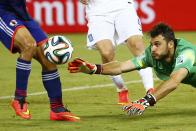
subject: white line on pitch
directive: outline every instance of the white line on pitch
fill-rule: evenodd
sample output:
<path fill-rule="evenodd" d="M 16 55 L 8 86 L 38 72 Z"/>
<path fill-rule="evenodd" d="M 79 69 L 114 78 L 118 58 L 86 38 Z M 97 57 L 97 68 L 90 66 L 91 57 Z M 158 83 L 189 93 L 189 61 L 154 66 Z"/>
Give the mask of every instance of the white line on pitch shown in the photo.
<path fill-rule="evenodd" d="M 89 85 L 85 86 L 79 86 L 70 88 L 62 89 L 62 92 L 71 91 L 83 90 L 87 89 L 100 88 L 107 87 L 111 87 L 115 85 L 112 83 L 110 84 L 105 84 L 99 85 L 87 86 Z M 48 92 L 45 91 L 41 92 L 29 93 L 28 96 L 33 96 L 42 95 L 47 93 Z M 128 81 L 124 83 L 126 84 L 140 83 L 143 81 L 139 80 L 134 80 L 132 81 Z M 2 96 L 0 97 L 1 101 L 3 99 L 9 99 L 15 97 L 13 96 Z M 155 78 L 154 80 L 156 81 L 159 80 Z"/>

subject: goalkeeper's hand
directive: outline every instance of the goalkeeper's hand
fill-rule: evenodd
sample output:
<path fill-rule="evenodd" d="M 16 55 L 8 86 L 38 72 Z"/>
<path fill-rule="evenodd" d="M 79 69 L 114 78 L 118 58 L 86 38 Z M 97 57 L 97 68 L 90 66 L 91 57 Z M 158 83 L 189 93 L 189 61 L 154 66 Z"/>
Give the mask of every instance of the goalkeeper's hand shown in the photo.
<path fill-rule="evenodd" d="M 68 63 L 68 71 L 69 69 L 70 73 L 74 73 L 81 72 L 88 74 L 94 74 L 97 70 L 97 66 L 94 64 L 89 63 L 79 58 L 75 58 L 74 60 Z"/>
<path fill-rule="evenodd" d="M 127 111 L 127 114 L 131 116 L 133 116 L 142 115 L 145 110 L 146 109 L 150 106 L 155 106 L 153 105 L 157 102 L 156 101 L 155 97 L 151 94 L 147 94 L 145 97 L 140 99 L 136 101 L 123 106 L 123 111 Z"/>

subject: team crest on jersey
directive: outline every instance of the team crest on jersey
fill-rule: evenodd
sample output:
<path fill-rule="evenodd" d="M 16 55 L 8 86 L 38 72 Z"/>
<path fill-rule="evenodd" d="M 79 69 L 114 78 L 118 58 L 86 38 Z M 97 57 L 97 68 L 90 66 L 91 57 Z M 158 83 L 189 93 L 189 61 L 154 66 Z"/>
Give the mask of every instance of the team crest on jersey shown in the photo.
<path fill-rule="evenodd" d="M 89 34 L 88 37 L 88 38 L 91 43 L 94 39 L 92 34 Z"/>
<path fill-rule="evenodd" d="M 181 56 L 177 57 L 176 61 L 176 65 L 182 64 L 184 61 L 184 56 L 183 55 L 179 55 Z"/>
<path fill-rule="evenodd" d="M 10 26 L 17 26 L 18 24 L 16 20 L 11 20 L 10 22 Z"/>

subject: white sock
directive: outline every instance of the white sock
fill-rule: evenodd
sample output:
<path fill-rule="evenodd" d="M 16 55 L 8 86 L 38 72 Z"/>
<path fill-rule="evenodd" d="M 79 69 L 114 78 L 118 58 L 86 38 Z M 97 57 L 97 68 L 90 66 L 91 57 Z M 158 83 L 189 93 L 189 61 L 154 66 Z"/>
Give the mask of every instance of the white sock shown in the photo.
<path fill-rule="evenodd" d="M 124 85 L 124 81 L 121 76 L 122 75 L 118 75 L 114 76 L 111 76 L 111 78 L 113 82 L 116 86 L 117 88 L 117 92 L 120 92 L 124 90 L 127 90 L 127 88 L 125 84 Z"/>
<path fill-rule="evenodd" d="M 149 67 L 144 69 L 139 70 L 139 73 L 143 83 L 144 87 L 146 90 L 147 91 L 151 88 L 155 87 L 154 86 L 153 77 L 152 68 Z"/>

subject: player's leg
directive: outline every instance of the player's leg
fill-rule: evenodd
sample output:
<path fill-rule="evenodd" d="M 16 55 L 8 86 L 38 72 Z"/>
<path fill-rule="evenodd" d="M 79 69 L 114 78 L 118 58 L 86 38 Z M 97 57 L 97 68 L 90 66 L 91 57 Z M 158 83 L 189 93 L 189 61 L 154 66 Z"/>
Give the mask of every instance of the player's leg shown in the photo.
<path fill-rule="evenodd" d="M 32 117 L 31 116 L 27 108 L 27 104 L 25 99 L 27 95 L 27 88 L 28 80 L 31 69 L 31 61 L 36 47 L 36 43 L 35 41 L 27 29 L 23 26 L 23 22 L 15 18 L 13 15 L 9 14 L 4 14 L 6 15 L 0 16 L 0 38 L 3 44 L 12 52 L 19 52 L 20 54 L 19 58 L 17 59 L 16 66 L 16 84 L 15 97 L 13 101 L 12 102 L 12 106 L 15 110 L 16 114 L 25 119 L 29 119 Z"/>
<path fill-rule="evenodd" d="M 30 119 L 31 117 L 31 116 L 28 110 L 27 105 L 25 98 L 27 95 L 27 90 L 28 80 L 31 69 L 31 62 L 33 55 L 35 51 L 36 45 L 35 41 L 29 32 L 25 27 L 21 28 L 18 28 L 18 30 L 15 30 L 14 43 L 14 48 L 19 50 L 20 54 L 19 58 L 17 59 L 16 68 L 16 84 L 15 97 L 13 101 L 12 102 L 12 106 L 15 110 L 17 115 L 18 115 L 25 119 Z"/>
<path fill-rule="evenodd" d="M 33 21 L 29 21 L 31 22 L 26 23 L 26 25 L 29 30 L 35 39 L 39 47 L 37 47 L 36 52 L 34 56 L 35 59 L 41 64 L 42 68 L 42 81 L 45 88 L 48 94 L 49 99 L 50 103 L 50 110 L 51 108 L 50 115 L 50 119 L 53 120 L 58 120 L 73 121 L 77 121 L 79 118 L 70 113 L 70 111 L 66 108 L 64 106 L 62 98 L 62 94 L 60 77 L 58 72 L 57 67 L 55 64 L 49 62 L 45 57 L 43 53 L 43 46 L 47 39 L 47 37 L 45 34 L 38 25 Z"/>
<path fill-rule="evenodd" d="M 96 46 L 101 56 L 102 60 L 103 63 L 107 63 L 113 61 L 115 56 L 115 50 L 113 45 L 111 41 L 112 40 L 102 40 L 98 42 L 97 41 Z M 128 90 L 125 84 L 124 85 L 124 81 L 121 76 L 122 75 L 118 75 L 114 76 L 110 76 L 113 82 L 116 85 L 118 94 L 119 101 L 118 99 L 118 104 L 124 104 L 129 102 L 128 97 Z"/>
<path fill-rule="evenodd" d="M 92 17 L 87 21 L 89 21 L 88 26 L 89 28 L 87 41 L 87 46 L 90 48 L 94 48 L 98 49 L 102 59 L 102 62 L 105 63 L 113 61 L 115 56 L 115 51 L 113 43 L 113 37 L 115 29 L 114 28 L 114 24 L 111 23 L 106 20 L 105 21 L 105 17 L 99 16 L 97 17 Z M 128 91 L 126 86 L 120 74 L 116 76 L 111 76 L 112 80 L 116 86 L 117 87 L 117 91 L 119 95 L 119 104 L 122 103 L 127 103 L 128 101 Z"/>
<path fill-rule="evenodd" d="M 35 58 L 42 66 L 42 78 L 43 84 L 48 94 L 49 99 L 50 103 L 50 110 L 51 108 L 50 115 L 50 120 L 57 120 L 70 121 L 74 122 L 79 120 L 80 118 L 73 115 L 66 107 L 65 108 L 63 103 L 61 85 L 60 76 L 57 69 L 56 65 L 49 62 L 45 57 L 43 53 L 42 47 L 40 46 L 41 47 L 37 47 Z"/>
<path fill-rule="evenodd" d="M 144 51 L 144 44 L 143 39 L 141 35 L 135 35 L 137 36 L 132 36 L 127 39 L 127 46 L 131 52 L 134 56 L 138 56 L 142 55 L 142 54 Z M 148 67 L 149 68 L 142 69 L 139 71 L 138 71 L 142 80 L 144 87 L 145 88 L 147 93 L 150 93 L 154 91 L 153 86 L 154 86 L 153 83 L 153 79 L 152 68 Z"/>
<path fill-rule="evenodd" d="M 130 51 L 134 56 L 138 56 L 143 54 L 145 49 L 145 46 L 143 40 L 143 36 L 141 28 L 141 24 L 134 7 L 132 4 L 128 4 L 128 6 L 117 15 L 116 20 L 116 27 L 118 35 L 117 43 L 121 43 L 125 41 L 126 41 L 128 47 Z M 153 86 L 153 77 L 152 70 L 151 68 L 147 68 L 139 71 L 139 73 L 141 77 L 145 88 L 147 92 L 152 90 Z"/>

